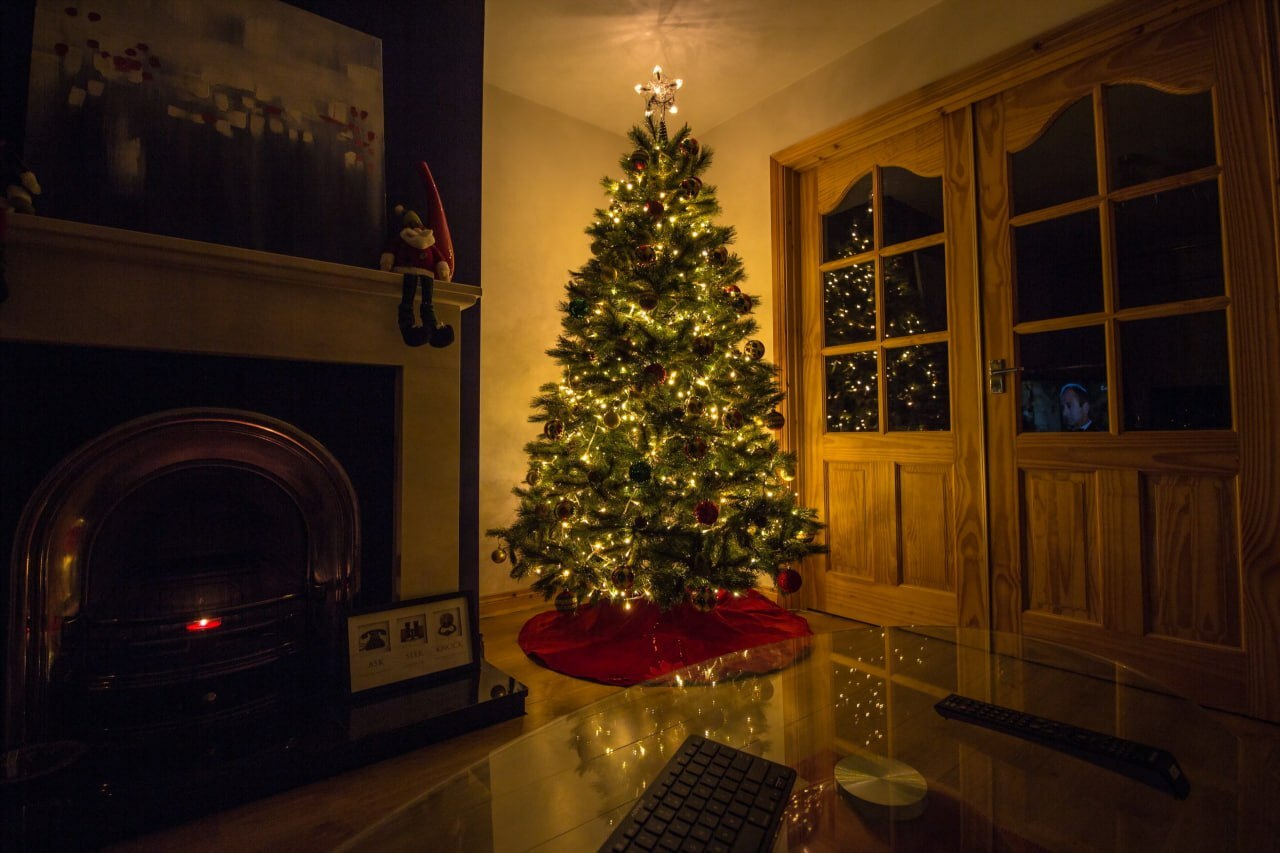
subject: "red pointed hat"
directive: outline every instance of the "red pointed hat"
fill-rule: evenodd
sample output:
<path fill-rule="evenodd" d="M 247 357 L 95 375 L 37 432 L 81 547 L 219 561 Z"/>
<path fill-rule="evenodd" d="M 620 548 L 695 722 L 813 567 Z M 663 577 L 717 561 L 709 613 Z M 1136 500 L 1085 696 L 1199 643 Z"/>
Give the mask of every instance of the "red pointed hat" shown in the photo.
<path fill-rule="evenodd" d="M 424 218 L 428 227 L 433 231 L 436 245 L 442 254 L 449 267 L 451 278 L 456 271 L 455 255 L 447 221 L 436 184 L 427 163 L 423 161 L 418 164 L 426 195 L 426 203 L 424 211 Z"/>

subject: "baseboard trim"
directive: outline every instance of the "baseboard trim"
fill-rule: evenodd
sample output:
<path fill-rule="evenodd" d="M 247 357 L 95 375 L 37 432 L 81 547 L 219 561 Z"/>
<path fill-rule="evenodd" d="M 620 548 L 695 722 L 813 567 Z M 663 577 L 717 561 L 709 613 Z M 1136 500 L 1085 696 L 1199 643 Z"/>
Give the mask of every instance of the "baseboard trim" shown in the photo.
<path fill-rule="evenodd" d="M 530 589 L 524 589 L 513 591 L 487 594 L 479 597 L 479 614 L 481 618 L 500 615 L 533 608 L 544 601 L 543 593 Z"/>

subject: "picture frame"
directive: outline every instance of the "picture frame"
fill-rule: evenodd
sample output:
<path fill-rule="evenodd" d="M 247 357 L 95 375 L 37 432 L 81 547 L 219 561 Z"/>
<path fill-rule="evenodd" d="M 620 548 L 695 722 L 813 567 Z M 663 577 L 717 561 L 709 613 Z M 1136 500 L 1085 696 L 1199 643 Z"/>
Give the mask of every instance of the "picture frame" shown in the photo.
<path fill-rule="evenodd" d="M 417 681 L 435 680 L 474 670 L 479 666 L 479 643 L 477 629 L 472 623 L 472 604 L 469 592 L 460 591 L 429 596 L 351 612 L 347 617 L 347 654 L 348 692 L 353 695 Z"/>

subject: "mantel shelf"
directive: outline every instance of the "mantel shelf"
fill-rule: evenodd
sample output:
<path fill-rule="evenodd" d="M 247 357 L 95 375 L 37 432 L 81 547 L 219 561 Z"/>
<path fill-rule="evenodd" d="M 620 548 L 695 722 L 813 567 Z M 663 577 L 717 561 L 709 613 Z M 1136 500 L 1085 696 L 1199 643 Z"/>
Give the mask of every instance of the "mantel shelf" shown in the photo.
<path fill-rule="evenodd" d="M 323 261 L 51 218 L 11 213 L 5 240 L 10 246 L 25 246 L 42 251 L 69 252 L 88 262 L 98 259 L 133 262 L 188 271 L 200 270 L 234 276 L 380 295 L 399 300 L 401 293 L 401 276 L 393 273 Z M 480 286 L 438 281 L 434 290 L 434 301 L 456 306 L 463 311 L 475 304 L 482 294 Z"/>

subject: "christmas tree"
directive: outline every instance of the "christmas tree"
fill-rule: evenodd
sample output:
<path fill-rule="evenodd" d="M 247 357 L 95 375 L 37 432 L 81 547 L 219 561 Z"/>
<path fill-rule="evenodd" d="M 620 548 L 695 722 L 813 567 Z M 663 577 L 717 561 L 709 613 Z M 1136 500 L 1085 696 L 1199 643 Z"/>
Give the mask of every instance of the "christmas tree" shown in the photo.
<path fill-rule="evenodd" d="M 800 587 L 794 562 L 815 551 L 816 512 L 799 505 L 790 486 L 795 459 L 779 450 L 773 431 L 783 425 L 775 366 L 768 362 L 751 313 L 759 300 L 739 288 L 744 276 L 741 260 L 729 250 L 734 231 L 713 221 L 720 210 L 713 187 L 702 180 L 713 155 L 683 127 L 669 136 L 664 119 L 677 86 L 655 69 L 655 80 L 637 90 L 649 95 L 650 113 L 629 133 L 634 149 L 620 160 L 623 176 L 602 181 L 608 200 L 587 228 L 593 257 L 570 275 L 563 303 L 562 333 L 549 353 L 564 370 L 560 380 L 541 387 L 530 421 L 542 424 L 540 437 L 525 446 L 530 462 L 514 523 L 488 532 L 502 541 L 494 559 L 511 559 L 513 578 L 534 577 L 532 585 L 564 610 L 599 602 L 648 598 L 665 610 L 686 601 L 709 610 L 726 594 L 752 588 L 764 574 L 786 593 Z"/>

